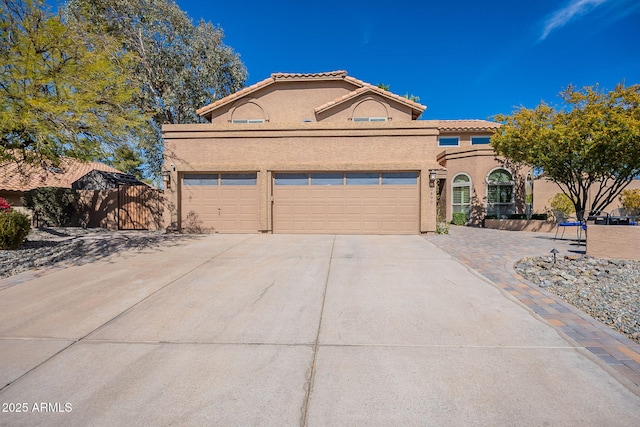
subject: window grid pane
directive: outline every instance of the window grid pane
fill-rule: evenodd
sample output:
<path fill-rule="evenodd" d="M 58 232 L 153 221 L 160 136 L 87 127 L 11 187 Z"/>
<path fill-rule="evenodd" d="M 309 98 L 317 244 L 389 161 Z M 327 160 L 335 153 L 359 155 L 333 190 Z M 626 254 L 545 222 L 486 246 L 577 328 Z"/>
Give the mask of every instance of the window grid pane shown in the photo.
<path fill-rule="evenodd" d="M 185 174 L 183 177 L 183 186 L 213 186 L 218 185 L 218 174 Z"/>
<path fill-rule="evenodd" d="M 334 173 L 311 173 L 311 185 L 343 185 L 344 181 L 344 173 L 338 173 L 332 172 Z"/>
<path fill-rule="evenodd" d="M 382 175 L 382 185 L 413 185 L 417 184 L 417 172 L 383 172 Z"/>
<path fill-rule="evenodd" d="M 379 173 L 346 173 L 346 185 L 379 185 Z"/>
<path fill-rule="evenodd" d="M 257 173 L 246 173 L 244 174 L 221 174 L 221 185 L 257 185 Z"/>
<path fill-rule="evenodd" d="M 285 174 L 277 174 L 275 180 L 275 185 L 303 186 L 308 185 L 308 173 L 287 173 Z"/>

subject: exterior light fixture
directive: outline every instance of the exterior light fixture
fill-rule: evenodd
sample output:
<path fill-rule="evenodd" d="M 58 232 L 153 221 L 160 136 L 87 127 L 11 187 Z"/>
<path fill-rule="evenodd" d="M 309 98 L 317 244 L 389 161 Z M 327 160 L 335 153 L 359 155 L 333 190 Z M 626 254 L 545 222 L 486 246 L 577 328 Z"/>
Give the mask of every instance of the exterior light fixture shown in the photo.
<path fill-rule="evenodd" d="M 435 183 L 437 178 L 437 175 L 435 170 L 430 170 L 429 173 L 429 183 L 430 187 L 435 187 Z"/>
<path fill-rule="evenodd" d="M 171 179 L 170 172 L 171 171 L 164 171 L 160 174 L 162 175 L 162 180 L 164 184 L 166 189 L 170 188 Z"/>
<path fill-rule="evenodd" d="M 556 248 L 554 248 L 550 251 L 553 255 L 553 259 L 554 258 L 553 264 L 555 265 L 556 261 L 556 257 L 559 252 Z"/>

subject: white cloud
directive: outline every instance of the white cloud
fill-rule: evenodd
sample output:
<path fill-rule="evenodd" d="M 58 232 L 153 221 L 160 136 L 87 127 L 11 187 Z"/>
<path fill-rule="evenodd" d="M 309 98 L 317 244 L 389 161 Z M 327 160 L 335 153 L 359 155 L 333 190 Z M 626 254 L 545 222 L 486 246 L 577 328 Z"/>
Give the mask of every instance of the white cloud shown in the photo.
<path fill-rule="evenodd" d="M 609 0 L 571 0 L 569 4 L 562 8 L 555 11 L 545 22 L 543 31 L 540 40 L 544 40 L 553 30 L 563 27 L 573 19 L 589 12 Z"/>

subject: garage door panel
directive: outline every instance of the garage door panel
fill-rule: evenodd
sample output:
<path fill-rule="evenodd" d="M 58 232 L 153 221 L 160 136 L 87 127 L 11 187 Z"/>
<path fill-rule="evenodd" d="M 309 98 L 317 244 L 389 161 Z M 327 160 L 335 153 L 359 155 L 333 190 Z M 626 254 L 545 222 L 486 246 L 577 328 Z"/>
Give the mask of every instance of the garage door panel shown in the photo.
<path fill-rule="evenodd" d="M 330 203 L 332 204 L 328 204 L 326 210 L 328 215 L 332 216 L 335 215 L 339 215 L 341 216 L 345 214 L 345 206 L 341 204 L 337 204 L 336 205 L 334 201 Z"/>
<path fill-rule="evenodd" d="M 314 204 L 310 206 L 310 210 L 309 210 L 311 215 L 323 215 L 327 213 L 327 206 L 322 204 Z"/>
<path fill-rule="evenodd" d="M 227 178 L 228 185 L 220 185 L 219 174 L 184 174 L 181 190 L 181 227 L 186 231 L 244 233 L 256 233 L 259 228 L 259 202 L 257 185 L 239 185 L 245 182 L 254 182 L 256 174 L 245 174 L 246 181 L 238 180 L 238 174 L 221 175 Z"/>
<path fill-rule="evenodd" d="M 314 186 L 313 174 L 309 174 L 312 178 L 306 181 L 307 185 L 278 185 L 278 173 L 274 174 L 275 178 L 273 189 L 274 200 L 273 221 L 274 232 L 285 233 L 291 232 L 367 234 L 393 234 L 397 233 L 410 234 L 417 233 L 419 229 L 419 187 L 417 173 L 400 172 L 400 178 L 404 174 L 412 175 L 411 180 L 405 179 L 397 186 L 398 178 L 391 173 L 393 180 L 385 179 L 384 172 L 381 179 L 376 180 L 375 176 L 380 177 L 380 173 L 351 173 L 347 172 L 343 184 L 338 186 L 340 179 L 335 179 L 334 185 L 319 185 L 325 181 L 317 180 Z M 340 173 L 332 173 L 338 177 Z M 362 185 L 363 181 L 370 185 Z"/>

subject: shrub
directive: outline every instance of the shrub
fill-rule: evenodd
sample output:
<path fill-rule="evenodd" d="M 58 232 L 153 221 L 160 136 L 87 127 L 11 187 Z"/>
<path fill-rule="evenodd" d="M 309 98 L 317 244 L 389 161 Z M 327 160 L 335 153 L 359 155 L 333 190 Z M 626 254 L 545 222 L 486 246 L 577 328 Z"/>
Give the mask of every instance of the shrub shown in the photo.
<path fill-rule="evenodd" d="M 0 212 L 9 212 L 11 209 L 11 207 L 6 200 L 0 197 Z"/>
<path fill-rule="evenodd" d="M 445 221 L 437 221 L 436 226 L 436 234 L 449 234 L 449 224 Z"/>
<path fill-rule="evenodd" d="M 9 211 L 0 211 L 0 249 L 18 249 L 23 243 L 30 230 L 31 222 L 27 215 L 11 210 Z"/>
<path fill-rule="evenodd" d="M 76 191 L 68 188 L 48 187 L 42 187 L 26 191 L 23 201 L 24 206 L 33 211 L 34 217 L 38 222 L 41 222 L 48 226 L 60 226 L 67 225 L 77 210 L 78 195 Z"/>
<path fill-rule="evenodd" d="M 557 193 L 550 201 L 551 209 L 559 211 L 563 213 L 567 216 L 569 216 L 575 212 L 575 207 L 573 203 L 569 197 L 563 193 Z"/>
<path fill-rule="evenodd" d="M 628 189 L 622 191 L 620 197 L 620 201 L 624 209 L 629 213 L 634 214 L 640 212 L 640 189 Z"/>
<path fill-rule="evenodd" d="M 457 225 L 465 225 L 466 221 L 466 214 L 463 212 L 456 212 L 452 214 L 452 224 Z"/>

